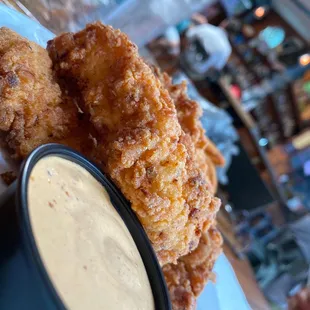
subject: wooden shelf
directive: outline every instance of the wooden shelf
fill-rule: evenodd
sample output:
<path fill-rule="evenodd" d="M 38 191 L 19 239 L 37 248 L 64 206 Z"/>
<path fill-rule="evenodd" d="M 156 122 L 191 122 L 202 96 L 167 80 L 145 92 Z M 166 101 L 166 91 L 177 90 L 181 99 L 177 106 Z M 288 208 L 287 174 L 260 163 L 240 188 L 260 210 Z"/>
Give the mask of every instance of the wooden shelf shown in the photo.
<path fill-rule="evenodd" d="M 284 216 L 286 219 L 288 216 L 289 210 L 284 192 L 278 182 L 276 174 L 268 158 L 267 153 L 264 147 L 260 146 L 259 141 L 261 137 L 260 136 L 259 131 L 255 122 L 251 115 L 245 111 L 240 101 L 231 94 L 229 86 L 223 77 L 219 81 L 219 85 L 227 99 L 228 102 L 240 119 L 244 125 L 247 130 L 252 142 L 258 153 L 259 157 L 265 168 L 268 173 L 270 179 L 271 185 L 271 191 L 273 194 L 274 198 L 278 201 Z"/>
<path fill-rule="evenodd" d="M 273 118 L 273 120 L 277 125 L 279 129 L 279 143 L 286 142 L 288 138 L 298 133 L 307 126 L 310 125 L 310 122 L 302 122 L 297 103 L 292 90 L 292 85 L 288 85 L 283 82 L 283 92 L 288 98 L 287 102 L 288 108 L 287 110 L 292 112 L 288 116 L 294 124 L 294 128 L 292 129 L 291 136 L 288 136 L 285 129 L 286 124 L 284 123 L 283 116 L 273 96 L 267 96 L 265 100 L 266 105 L 270 105 L 269 111 Z M 264 66 L 269 69 L 264 79 L 256 69 L 256 64 L 249 61 L 245 60 L 243 54 L 236 45 L 234 38 L 238 36 L 238 34 L 233 32 L 228 32 L 230 41 L 232 46 L 233 54 L 240 62 L 245 69 L 254 77 L 253 85 L 261 84 L 266 79 L 268 80 L 272 75 L 274 71 L 274 66 L 267 56 L 259 51 L 256 47 L 251 47 L 249 44 L 250 38 L 243 34 L 240 29 L 239 35 L 243 36 L 239 44 L 244 45 L 244 51 L 250 51 L 254 56 L 250 58 L 256 58 L 260 60 L 259 62 L 261 66 Z M 269 26 L 273 26 L 282 27 L 285 31 L 287 37 L 295 37 L 299 39 L 307 46 L 309 46 L 291 26 L 278 14 L 275 11 L 271 10 L 262 21 L 256 21 L 251 25 L 254 29 L 254 34 L 253 38 L 257 37 L 262 30 Z M 242 22 L 245 17 L 249 12 L 236 18 Z"/>

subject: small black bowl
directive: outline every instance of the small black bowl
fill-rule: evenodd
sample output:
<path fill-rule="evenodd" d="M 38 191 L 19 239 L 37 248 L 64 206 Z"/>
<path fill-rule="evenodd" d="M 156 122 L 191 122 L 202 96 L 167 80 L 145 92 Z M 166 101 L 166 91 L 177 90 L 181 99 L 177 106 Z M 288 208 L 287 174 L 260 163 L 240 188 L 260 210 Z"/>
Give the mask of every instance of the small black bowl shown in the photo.
<path fill-rule="evenodd" d="M 18 310 L 23 309 L 36 310 L 65 309 L 64 304 L 54 288 L 42 261 L 33 235 L 27 207 L 27 187 L 30 174 L 34 166 L 41 158 L 52 155 L 67 159 L 83 167 L 97 179 L 106 189 L 113 205 L 124 221 L 136 244 L 145 266 L 152 290 L 156 310 L 172 310 L 165 281 L 161 269 L 149 240 L 143 228 L 131 208 L 128 202 L 114 185 L 97 167 L 82 156 L 69 148 L 56 144 L 48 144 L 39 147 L 31 153 L 22 166 L 19 177 L 0 197 L 0 309 Z"/>

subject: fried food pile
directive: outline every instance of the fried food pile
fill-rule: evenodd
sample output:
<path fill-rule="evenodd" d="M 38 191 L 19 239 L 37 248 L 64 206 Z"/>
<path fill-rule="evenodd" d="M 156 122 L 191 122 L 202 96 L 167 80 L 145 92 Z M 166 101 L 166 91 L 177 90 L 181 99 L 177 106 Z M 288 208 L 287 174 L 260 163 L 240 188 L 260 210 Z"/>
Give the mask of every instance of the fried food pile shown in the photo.
<path fill-rule="evenodd" d="M 187 97 L 185 84 L 174 86 L 168 76 L 150 67 L 140 58 L 136 46 L 121 32 L 98 22 L 75 34 L 69 33 L 61 35 L 48 43 L 47 51 L 5 28 L 0 28 L 0 129 L 8 146 L 16 158 L 23 158 L 38 145 L 51 142 L 56 142 L 71 146 L 98 164 L 111 178 L 130 202 L 149 237 L 165 274 L 174 309 L 194 309 L 195 301 L 209 277 L 216 258 L 221 250 L 221 237 L 215 227 L 215 217 L 220 205 L 220 200 L 214 196 L 216 185 L 215 165 L 223 164 L 223 158 L 214 145 L 206 138 L 199 119 L 201 111 L 197 103 Z"/>

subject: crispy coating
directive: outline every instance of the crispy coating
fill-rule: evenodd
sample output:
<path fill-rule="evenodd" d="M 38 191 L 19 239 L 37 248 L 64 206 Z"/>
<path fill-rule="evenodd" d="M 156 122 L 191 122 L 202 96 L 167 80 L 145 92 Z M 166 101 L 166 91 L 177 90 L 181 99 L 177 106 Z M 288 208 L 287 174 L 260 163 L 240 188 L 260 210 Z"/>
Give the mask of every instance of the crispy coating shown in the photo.
<path fill-rule="evenodd" d="M 180 258 L 176 265 L 168 264 L 163 267 L 164 274 L 167 282 L 171 299 L 173 310 L 189 310 L 196 309 L 196 300 L 207 282 L 213 276 L 212 271 L 215 262 L 218 256 L 221 252 L 222 238 L 218 230 L 213 226 L 202 235 L 198 247 L 192 252 Z M 153 68 L 153 70 L 167 90 L 173 99 L 176 107 L 179 121 L 183 130 L 190 136 L 194 143 L 196 158 L 200 168 L 205 174 L 210 181 L 213 187 L 215 193 L 217 186 L 217 180 L 215 166 L 224 165 L 224 158 L 214 144 L 206 137 L 205 132 L 199 119 L 203 113 L 198 103 L 188 98 L 187 93 L 187 88 L 185 82 L 178 85 L 173 85 L 171 79 L 167 74 L 163 73 L 157 68 Z"/>
<path fill-rule="evenodd" d="M 213 142 L 208 139 L 201 123 L 200 118 L 202 115 L 202 110 L 199 104 L 195 101 L 190 99 L 187 94 L 187 89 L 186 82 L 179 84 L 172 84 L 172 80 L 166 73 L 162 73 L 158 67 L 151 67 L 169 93 L 175 104 L 179 121 L 181 126 L 185 133 L 189 134 L 195 146 L 196 159 L 200 168 L 211 182 L 213 188 L 213 192 L 216 192 L 217 182 L 215 166 L 223 166 L 225 162 L 224 158 Z"/>
<path fill-rule="evenodd" d="M 205 171 L 206 174 L 208 179 L 209 179 L 213 189 L 213 193 L 216 193 L 218 185 L 218 181 L 217 177 L 216 166 L 212 160 L 206 153 L 199 151 L 198 154 L 200 153 L 201 154 L 201 158 L 198 158 L 198 163 L 202 170 Z"/>
<path fill-rule="evenodd" d="M 217 229 L 213 226 L 202 235 L 198 247 L 192 252 L 180 258 L 176 265 L 168 264 L 163 267 L 164 274 L 166 279 L 170 294 L 173 310 L 189 310 L 196 309 L 196 300 L 207 282 L 213 276 L 212 272 L 213 266 L 218 256 L 221 252 L 222 238 Z M 198 103 L 188 98 L 187 93 L 187 87 L 185 81 L 181 84 L 173 85 L 171 79 L 166 73 L 162 73 L 157 67 L 152 67 L 153 71 L 159 78 L 173 99 L 176 107 L 178 118 L 182 128 L 191 138 L 195 146 L 196 159 L 199 166 L 211 183 L 213 188 L 213 192 L 216 192 L 217 184 L 217 180 L 215 166 L 220 166 L 224 164 L 224 158 L 214 144 L 206 137 L 205 132 L 199 119 L 202 115 L 202 111 Z"/>
<path fill-rule="evenodd" d="M 195 101 L 190 99 L 187 94 L 187 86 L 185 80 L 180 84 L 172 84 L 171 78 L 165 73 L 161 73 L 158 68 L 154 68 L 155 73 L 160 79 L 162 83 L 169 92 L 170 96 L 174 101 L 177 111 L 178 115 L 178 119 L 181 125 L 183 130 L 190 135 L 194 143 L 196 148 L 204 150 L 207 155 L 211 158 L 215 165 L 220 166 L 225 165 L 225 160 L 221 153 L 211 141 L 207 137 L 201 123 L 200 118 L 202 115 L 202 110 L 199 104 Z"/>
<path fill-rule="evenodd" d="M 0 130 L 3 134 L 5 140 L 14 153 L 15 157 L 23 157 L 36 147 L 43 143 L 56 141 L 65 137 L 68 133 L 68 127 L 75 123 L 76 109 L 73 105 L 64 104 L 59 86 L 54 79 L 51 68 L 52 64 L 50 59 L 46 50 L 22 37 L 10 30 L 4 27 L 0 29 Z"/>
<path fill-rule="evenodd" d="M 208 226 L 212 222 L 219 207 L 218 200 L 211 195 L 209 182 L 196 163 L 195 150 L 191 137 L 181 129 L 174 104 L 167 91 L 149 68 L 138 55 L 136 46 L 130 42 L 127 36 L 119 31 L 99 23 L 87 25 L 86 29 L 76 34 L 69 33 L 61 35 L 48 43 L 48 50 L 52 59 L 57 76 L 73 88 L 79 91 L 82 99 L 81 108 L 88 115 L 96 133 L 97 146 L 92 156 L 111 177 L 131 203 L 133 209 L 137 214 L 147 233 L 162 265 L 176 260 L 196 248 L 202 232 L 203 225 Z"/>
<path fill-rule="evenodd" d="M 163 267 L 163 270 L 169 291 L 173 310 L 192 310 L 196 308 L 196 299 L 202 291 L 207 281 L 212 278 L 213 275 L 212 270 L 215 262 L 222 250 L 222 237 L 218 230 L 213 225 L 209 230 L 202 234 L 198 247 L 193 252 L 179 259 L 177 265 L 168 264 Z"/>
<path fill-rule="evenodd" d="M 192 290 L 190 278 L 189 274 L 186 269 L 184 262 L 178 262 L 178 264 L 168 264 L 163 267 L 163 270 L 167 285 L 169 290 L 170 298 L 173 310 L 192 310 L 196 309 L 196 298 Z"/>

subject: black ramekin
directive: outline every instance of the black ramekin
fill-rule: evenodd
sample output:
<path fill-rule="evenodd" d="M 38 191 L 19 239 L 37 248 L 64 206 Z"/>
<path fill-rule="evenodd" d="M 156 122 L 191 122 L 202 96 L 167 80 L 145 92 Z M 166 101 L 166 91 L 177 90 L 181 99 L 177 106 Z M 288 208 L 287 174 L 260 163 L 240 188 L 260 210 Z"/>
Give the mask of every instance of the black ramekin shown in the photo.
<path fill-rule="evenodd" d="M 22 309 L 37 310 L 67 309 L 55 289 L 42 262 L 32 231 L 27 204 L 27 187 L 30 174 L 34 166 L 41 158 L 52 155 L 62 157 L 78 164 L 89 172 L 104 186 L 110 196 L 113 205 L 120 215 L 128 228 L 138 248 L 147 272 L 153 293 L 155 308 L 159 310 L 172 310 L 165 281 L 161 269 L 149 240 L 143 228 L 131 208 L 128 202 L 114 185 L 97 167 L 75 151 L 58 144 L 46 144 L 35 149 L 23 163 L 18 179 L 0 196 L 0 309 Z"/>

